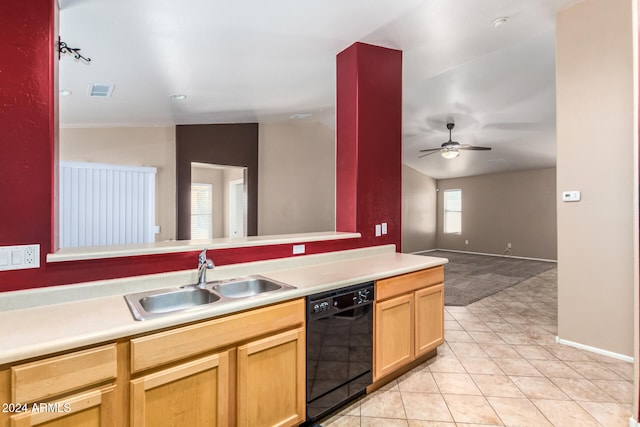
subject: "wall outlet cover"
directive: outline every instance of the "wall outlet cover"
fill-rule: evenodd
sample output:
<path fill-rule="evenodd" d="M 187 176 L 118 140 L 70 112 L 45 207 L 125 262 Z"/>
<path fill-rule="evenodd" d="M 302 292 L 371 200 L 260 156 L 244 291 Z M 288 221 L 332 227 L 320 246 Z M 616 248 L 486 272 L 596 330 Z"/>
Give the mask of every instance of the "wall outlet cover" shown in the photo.
<path fill-rule="evenodd" d="M 38 268 L 40 267 L 40 244 L 31 244 L 27 245 L 0 246 L 0 271 L 16 270 Z"/>

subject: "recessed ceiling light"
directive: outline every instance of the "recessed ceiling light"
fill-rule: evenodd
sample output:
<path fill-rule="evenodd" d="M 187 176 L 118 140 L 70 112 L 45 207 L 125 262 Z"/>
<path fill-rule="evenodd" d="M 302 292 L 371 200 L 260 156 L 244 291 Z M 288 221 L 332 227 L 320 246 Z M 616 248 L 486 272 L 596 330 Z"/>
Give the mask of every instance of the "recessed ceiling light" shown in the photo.
<path fill-rule="evenodd" d="M 310 113 L 296 113 L 289 116 L 290 119 L 294 119 L 295 120 L 307 118 L 312 116 L 312 114 Z"/>
<path fill-rule="evenodd" d="M 70 96 L 72 93 L 72 91 L 68 90 L 60 90 L 59 94 L 61 95 L 59 96 Z"/>
<path fill-rule="evenodd" d="M 509 18 L 505 16 L 506 17 L 500 17 L 496 19 L 492 22 L 493 27 L 498 27 L 504 25 L 508 23 Z"/>
<path fill-rule="evenodd" d="M 174 94 L 169 97 L 170 99 L 175 101 L 176 100 L 183 100 L 187 98 L 187 96 L 183 94 Z"/>

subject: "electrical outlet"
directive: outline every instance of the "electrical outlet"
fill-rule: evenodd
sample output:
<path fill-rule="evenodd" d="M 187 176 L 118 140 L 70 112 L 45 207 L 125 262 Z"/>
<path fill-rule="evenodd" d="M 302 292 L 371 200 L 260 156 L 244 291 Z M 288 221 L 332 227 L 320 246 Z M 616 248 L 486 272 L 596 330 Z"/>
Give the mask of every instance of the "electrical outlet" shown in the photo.
<path fill-rule="evenodd" d="M 30 246 L 26 248 L 25 247 L 24 256 L 24 264 L 29 265 L 33 265 L 35 262 L 35 252 L 34 247 Z"/>
<path fill-rule="evenodd" d="M 31 245 L 26 245 L 4 246 L 0 247 L 0 271 L 17 270 L 23 269 L 40 268 L 40 244 L 33 244 Z"/>
<path fill-rule="evenodd" d="M 465 240 L 465 245 L 468 245 L 469 244 L 469 240 Z"/>
<path fill-rule="evenodd" d="M 305 252 L 305 245 L 303 244 L 299 244 L 297 245 L 293 245 L 293 254 L 295 255 L 300 254 L 304 254 Z"/>
<path fill-rule="evenodd" d="M 511 249 L 512 248 L 512 244 L 511 243 L 507 243 L 507 249 Z"/>
<path fill-rule="evenodd" d="M 375 236 L 378 237 L 382 235 L 382 228 L 381 224 L 376 224 L 375 227 Z"/>

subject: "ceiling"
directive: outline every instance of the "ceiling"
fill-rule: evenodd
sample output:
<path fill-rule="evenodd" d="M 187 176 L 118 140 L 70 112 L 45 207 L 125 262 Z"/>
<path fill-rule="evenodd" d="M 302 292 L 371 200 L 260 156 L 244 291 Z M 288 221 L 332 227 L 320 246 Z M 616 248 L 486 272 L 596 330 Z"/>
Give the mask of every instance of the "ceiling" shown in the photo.
<path fill-rule="evenodd" d="M 335 129 L 335 58 L 338 53 L 357 41 L 403 50 L 403 162 L 437 179 L 555 166 L 555 13 L 577 0 L 271 0 L 190 0 L 186 3 L 166 0 L 60 0 L 60 39 L 92 59 L 89 65 L 64 54 L 60 62 L 60 89 L 72 91 L 71 96 L 60 96 L 60 122 L 63 127 L 150 126 L 203 123 L 319 121 Z M 491 146 L 493 151 L 464 152 L 457 158 L 449 161 L 436 154 L 419 159 L 419 149 L 438 147 L 448 139 L 446 122 L 455 121 L 453 139 L 464 144 Z M 87 95 L 91 84 L 116 84 L 111 98 L 92 98 Z M 505 15 L 509 23 L 494 28 L 492 21 Z M 178 102 L 169 98 L 173 94 L 186 94 L 187 98 Z M 311 115 L 301 119 L 291 119 L 294 114 Z"/>

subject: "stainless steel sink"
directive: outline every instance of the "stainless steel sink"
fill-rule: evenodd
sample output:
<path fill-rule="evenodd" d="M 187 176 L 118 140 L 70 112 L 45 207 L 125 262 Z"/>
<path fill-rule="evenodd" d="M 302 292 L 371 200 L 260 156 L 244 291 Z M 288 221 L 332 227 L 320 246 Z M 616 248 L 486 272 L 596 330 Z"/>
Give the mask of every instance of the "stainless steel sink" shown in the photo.
<path fill-rule="evenodd" d="M 190 288 L 188 289 L 182 289 L 164 293 L 147 296 L 139 299 L 139 303 L 147 312 L 154 313 L 162 313 L 181 310 L 205 304 L 209 304 L 220 300 L 220 297 L 206 289 Z"/>
<path fill-rule="evenodd" d="M 213 286 L 213 290 L 225 297 L 234 299 L 252 297 L 261 294 L 289 289 L 295 289 L 292 286 L 277 282 L 258 276 L 253 276 L 234 280 Z"/>
<path fill-rule="evenodd" d="M 221 299 L 219 295 L 215 294 L 208 289 L 190 287 L 188 288 L 176 288 L 156 290 L 125 295 L 125 299 L 133 315 L 136 320 L 143 320 L 160 316 L 170 313 L 204 307 L 210 304 L 215 303 Z"/>
<path fill-rule="evenodd" d="M 221 304 L 246 298 L 288 290 L 296 287 L 258 276 L 245 277 L 207 283 L 204 287 L 188 286 L 180 288 L 161 289 L 124 295 L 124 297 L 135 320 L 144 320 L 166 315 L 171 313 L 188 311 L 205 308 L 213 304 Z"/>

